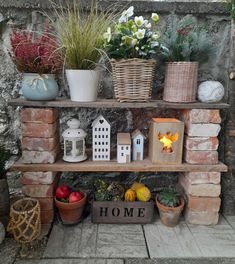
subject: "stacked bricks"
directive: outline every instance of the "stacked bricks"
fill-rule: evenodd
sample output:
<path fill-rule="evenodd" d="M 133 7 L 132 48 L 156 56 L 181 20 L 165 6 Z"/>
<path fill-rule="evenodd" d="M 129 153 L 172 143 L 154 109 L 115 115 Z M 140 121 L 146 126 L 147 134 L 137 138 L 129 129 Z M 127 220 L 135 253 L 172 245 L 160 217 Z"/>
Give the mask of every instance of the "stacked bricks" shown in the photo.
<path fill-rule="evenodd" d="M 23 108 L 21 114 L 22 138 L 22 161 L 25 163 L 54 163 L 59 152 L 59 137 L 58 114 L 57 109 L 49 108 Z M 58 178 L 58 173 L 48 171 L 46 172 L 23 172 L 21 177 L 22 191 L 24 195 L 39 200 L 41 211 L 41 221 L 43 225 L 49 225 L 53 222 L 54 216 L 54 193 Z"/>
<path fill-rule="evenodd" d="M 221 187 L 220 183 L 221 179 L 221 173 L 217 172 L 187 172 L 179 176 L 179 183 L 182 187 L 186 195 L 187 204 L 185 212 L 185 218 L 188 223 L 194 224 L 209 225 L 218 223 L 221 201 L 220 197 L 221 191 Z M 212 165 L 218 163 L 218 148 L 219 142 L 217 137 L 221 129 L 220 125 L 221 121 L 219 110 L 192 109 L 192 110 L 183 110 L 183 117 L 186 127 L 186 131 L 184 149 L 184 154 L 185 162 L 192 164 L 205 164 Z"/>

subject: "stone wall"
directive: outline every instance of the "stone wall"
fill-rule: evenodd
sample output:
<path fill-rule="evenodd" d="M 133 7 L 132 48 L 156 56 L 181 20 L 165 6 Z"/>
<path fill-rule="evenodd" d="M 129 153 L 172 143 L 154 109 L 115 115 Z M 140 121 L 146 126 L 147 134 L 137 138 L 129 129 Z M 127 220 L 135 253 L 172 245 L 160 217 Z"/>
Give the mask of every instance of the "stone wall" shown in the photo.
<path fill-rule="evenodd" d="M 41 29 L 46 18 L 42 14 L 42 9 L 50 13 L 50 8 L 49 1 L 38 0 L 20 1 L 8 1 L 0 0 L 0 31 L 1 35 L 0 44 L 0 91 L 1 95 L 0 114 L 0 142 L 5 142 L 15 155 L 20 153 L 19 142 L 20 129 L 19 124 L 19 108 L 14 108 L 7 106 L 7 101 L 18 96 L 20 85 L 20 76 L 16 71 L 8 55 L 9 39 L 9 35 L 12 25 Z M 204 65 L 200 68 L 199 79 L 200 82 L 209 79 L 221 81 L 227 89 L 228 83 L 227 73 L 229 68 L 230 28 L 230 21 L 222 3 L 215 1 L 102 1 L 100 6 L 106 6 L 115 3 L 121 6 L 128 5 L 134 5 L 136 12 L 145 16 L 149 16 L 153 12 L 158 12 L 160 16 L 160 27 L 164 31 L 171 12 L 175 12 L 179 18 L 188 13 L 193 14 L 197 19 L 199 24 L 206 25 L 210 32 L 217 48 L 217 52 L 209 64 Z M 89 109 L 62 109 L 60 115 L 61 130 L 65 129 L 65 123 L 68 118 L 73 117 L 80 119 L 82 126 L 88 133 L 87 145 L 91 145 L 91 122 L 101 113 L 112 123 L 112 145 L 115 145 L 117 131 L 131 131 L 139 127 L 147 136 L 148 130 L 148 124 L 151 117 L 160 116 L 179 117 L 179 112 L 171 110 L 164 111 L 156 109 L 151 111 L 143 110 L 131 110 L 115 109 L 111 110 Z M 173 173 L 164 173 L 139 175 L 139 174 L 130 173 L 115 174 L 117 173 L 102 174 L 98 173 L 100 177 L 106 177 L 121 180 L 127 183 L 137 178 L 141 178 L 144 182 L 149 184 L 154 189 L 160 186 L 174 184 L 177 182 L 177 174 Z M 86 187 L 91 185 L 94 178 L 97 178 L 97 174 L 78 174 L 71 173 L 64 175 L 66 180 Z M 110 75 L 105 71 L 100 96 L 108 98 L 113 97 L 113 89 Z M 159 65 L 158 80 L 154 88 L 154 95 L 160 99 L 162 96 L 162 90 L 164 78 L 162 65 Z M 61 95 L 68 95 L 68 90 L 62 79 L 61 86 Z M 221 148 L 220 154 L 223 160 L 224 154 L 224 148 Z M 228 177 L 229 180 L 233 179 L 232 173 Z M 228 97 L 228 89 L 226 92 L 226 100 Z M 83 1 L 84 5 L 87 5 L 87 1 Z M 66 1 L 59 1 L 63 4 Z M 12 180 L 16 177 L 12 175 Z M 226 117 L 226 113 L 222 116 Z M 220 138 L 224 139 L 224 135 Z"/>

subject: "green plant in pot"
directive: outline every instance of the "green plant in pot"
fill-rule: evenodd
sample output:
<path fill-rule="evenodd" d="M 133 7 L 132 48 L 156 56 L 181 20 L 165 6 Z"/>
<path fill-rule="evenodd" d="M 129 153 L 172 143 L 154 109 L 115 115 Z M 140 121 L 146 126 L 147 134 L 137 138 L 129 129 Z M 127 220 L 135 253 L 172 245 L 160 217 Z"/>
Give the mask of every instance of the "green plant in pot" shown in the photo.
<path fill-rule="evenodd" d="M 167 189 L 164 189 L 159 192 L 156 197 L 156 203 L 158 208 L 161 221 L 163 224 L 169 227 L 173 227 L 177 225 L 179 221 L 181 214 L 185 204 L 184 200 L 175 189 L 169 189 L 171 188 Z"/>
<path fill-rule="evenodd" d="M 89 10 L 85 10 L 77 1 L 74 1 L 66 8 L 54 6 L 57 17 L 54 23 L 57 33 L 58 42 L 61 50 L 64 54 L 65 61 L 66 75 L 70 91 L 70 96 L 72 101 L 96 101 L 100 76 L 100 71 L 97 69 L 101 59 L 101 50 L 104 42 L 103 35 L 114 17 L 113 13 L 108 10 L 99 10 L 95 0 L 89 5 Z"/>
<path fill-rule="evenodd" d="M 162 42 L 168 49 L 167 55 L 166 55 L 168 62 L 166 66 L 165 81 L 163 100 L 171 102 L 192 102 L 196 101 L 196 97 L 198 74 L 198 66 L 208 61 L 214 52 L 214 48 L 212 40 L 204 28 L 199 27 L 197 24 L 196 18 L 189 15 L 185 16 L 178 22 L 176 15 L 171 15 L 169 24 L 165 33 L 162 38 Z"/>
<path fill-rule="evenodd" d="M 10 158 L 10 154 L 8 150 L 7 151 L 3 145 L 0 145 L 0 222 L 2 222 L 5 226 L 7 225 L 10 207 L 10 201 L 9 190 L 7 181 L 6 176 L 6 163 L 9 158 Z"/>
<path fill-rule="evenodd" d="M 58 85 L 55 79 L 55 74 L 59 72 L 62 69 L 63 63 L 62 59 L 60 55 L 55 37 L 52 36 L 48 29 L 41 33 L 29 31 L 30 30 L 16 29 L 14 28 L 11 33 L 10 40 L 11 46 L 10 55 L 12 59 L 15 64 L 18 71 L 23 74 L 22 87 L 22 92 L 24 97 L 29 100 L 54 100 L 58 95 L 59 90 Z"/>

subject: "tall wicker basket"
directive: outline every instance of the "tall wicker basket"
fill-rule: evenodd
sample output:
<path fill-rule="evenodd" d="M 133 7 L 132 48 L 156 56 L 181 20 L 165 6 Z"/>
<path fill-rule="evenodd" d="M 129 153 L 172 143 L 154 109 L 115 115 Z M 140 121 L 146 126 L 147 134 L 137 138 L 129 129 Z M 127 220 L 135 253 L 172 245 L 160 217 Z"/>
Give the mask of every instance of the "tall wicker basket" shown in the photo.
<path fill-rule="evenodd" d="M 39 236 L 41 232 L 40 209 L 39 201 L 35 199 L 29 198 L 24 198 L 17 201 L 11 206 L 10 213 L 10 221 L 7 228 L 7 231 L 13 234 L 15 240 L 20 243 L 24 244 L 26 243 L 30 243 L 39 237 Z"/>
<path fill-rule="evenodd" d="M 151 100 L 153 81 L 155 70 L 156 61 L 152 59 L 148 60 L 140 59 L 134 58 L 136 59 L 118 60 L 111 59 L 114 88 L 116 99 L 120 102 L 145 102 Z"/>
<path fill-rule="evenodd" d="M 197 82 L 198 76 L 198 62 L 173 62 L 167 64 L 166 69 L 165 83 L 163 100 L 170 102 L 176 102 L 178 103 L 183 102 L 188 103 L 196 101 Z"/>

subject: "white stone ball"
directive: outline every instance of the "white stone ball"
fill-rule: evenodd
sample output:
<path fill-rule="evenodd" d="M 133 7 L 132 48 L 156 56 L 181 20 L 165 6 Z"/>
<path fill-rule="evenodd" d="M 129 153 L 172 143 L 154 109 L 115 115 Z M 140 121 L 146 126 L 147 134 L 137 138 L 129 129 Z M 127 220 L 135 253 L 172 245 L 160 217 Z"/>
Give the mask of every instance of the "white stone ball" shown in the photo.
<path fill-rule="evenodd" d="M 5 237 L 5 229 L 4 225 L 0 222 L 0 245 L 2 243 Z"/>
<path fill-rule="evenodd" d="M 224 96 L 225 92 L 224 86 L 219 82 L 217 81 L 206 81 L 202 83 L 201 83 L 198 88 L 198 97 L 199 101 L 203 102 L 208 103 L 218 102 L 222 100 Z"/>

